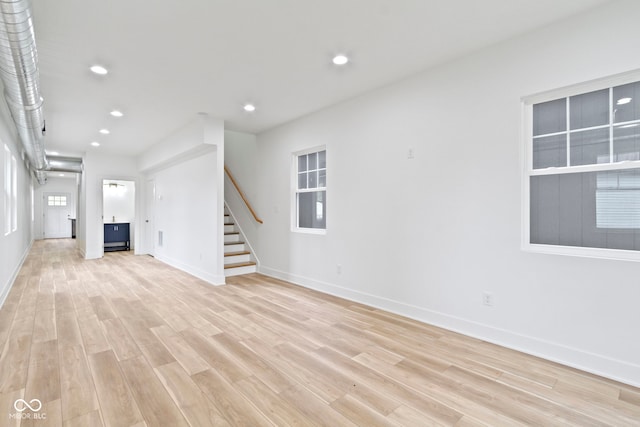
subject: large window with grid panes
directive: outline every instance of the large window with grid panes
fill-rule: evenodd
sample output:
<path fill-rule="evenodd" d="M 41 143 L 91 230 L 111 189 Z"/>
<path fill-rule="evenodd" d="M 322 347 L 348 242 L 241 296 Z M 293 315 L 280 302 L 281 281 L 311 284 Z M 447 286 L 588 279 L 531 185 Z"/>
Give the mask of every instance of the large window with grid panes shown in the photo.
<path fill-rule="evenodd" d="M 523 240 L 527 249 L 543 252 L 611 258 L 640 260 L 640 74 L 616 77 L 554 92 L 535 96 L 525 100 L 527 147 L 525 159 L 524 223 Z"/>
<path fill-rule="evenodd" d="M 293 215 L 293 230 L 321 233 L 326 231 L 326 212 L 327 178 L 326 148 L 316 148 L 294 154 L 294 190 L 292 207 Z"/>

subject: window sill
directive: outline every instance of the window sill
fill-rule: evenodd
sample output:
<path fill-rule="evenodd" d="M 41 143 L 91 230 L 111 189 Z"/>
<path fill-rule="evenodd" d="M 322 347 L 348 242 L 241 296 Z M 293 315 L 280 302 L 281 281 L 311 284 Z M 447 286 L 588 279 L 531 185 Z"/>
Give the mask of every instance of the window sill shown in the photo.
<path fill-rule="evenodd" d="M 522 250 L 526 252 L 539 253 L 557 255 L 580 257 L 602 259 L 610 260 L 631 261 L 640 262 L 640 251 L 615 249 L 593 248 L 586 248 L 567 246 L 562 246 L 538 244 L 524 244 Z"/>
<path fill-rule="evenodd" d="M 302 228 L 293 228 L 291 231 L 295 233 L 307 234 L 320 235 L 326 235 L 326 229 L 322 229 Z"/>

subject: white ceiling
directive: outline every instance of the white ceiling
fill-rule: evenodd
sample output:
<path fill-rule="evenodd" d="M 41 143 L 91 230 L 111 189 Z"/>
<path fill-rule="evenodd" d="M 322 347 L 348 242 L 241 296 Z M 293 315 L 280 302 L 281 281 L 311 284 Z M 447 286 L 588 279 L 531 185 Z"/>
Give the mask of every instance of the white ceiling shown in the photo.
<path fill-rule="evenodd" d="M 140 153 L 202 112 L 225 120 L 228 129 L 257 133 L 489 45 L 532 30 L 606 2 L 602 0 L 218 0 L 55 0 L 33 0 L 32 4 L 40 68 L 41 91 L 45 100 L 46 148 L 65 154 L 77 154 L 90 150 L 132 155 Z M 352 61 L 341 69 L 330 63 L 336 53 L 347 53 Z M 110 71 L 106 77 L 94 76 L 87 68 L 96 62 L 105 65 Z M 254 102 L 258 110 L 248 114 L 241 109 L 244 102 Z M 126 115 L 120 119 L 109 116 L 111 109 L 120 109 Z M 97 131 L 107 127 L 112 133 L 104 137 Z M 98 149 L 89 145 L 92 140 L 102 143 Z"/>

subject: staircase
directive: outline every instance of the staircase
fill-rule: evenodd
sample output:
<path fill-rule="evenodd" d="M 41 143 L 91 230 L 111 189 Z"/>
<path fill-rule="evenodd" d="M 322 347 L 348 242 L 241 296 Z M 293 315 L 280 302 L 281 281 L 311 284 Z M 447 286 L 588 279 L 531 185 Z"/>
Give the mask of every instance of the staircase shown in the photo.
<path fill-rule="evenodd" d="M 256 272 L 256 265 L 255 258 L 251 251 L 242 234 L 237 226 L 233 217 L 225 204 L 224 215 L 224 269 L 225 277 L 247 274 Z"/>

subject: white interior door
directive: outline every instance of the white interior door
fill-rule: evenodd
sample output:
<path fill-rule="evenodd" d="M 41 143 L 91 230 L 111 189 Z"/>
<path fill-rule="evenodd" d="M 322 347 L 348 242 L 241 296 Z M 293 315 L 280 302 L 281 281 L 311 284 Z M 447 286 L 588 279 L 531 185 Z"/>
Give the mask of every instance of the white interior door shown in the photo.
<path fill-rule="evenodd" d="M 71 238 L 71 223 L 70 218 L 74 217 L 73 212 L 73 204 L 69 193 L 45 193 L 43 197 L 43 205 L 44 225 L 43 230 L 44 238 Z"/>
<path fill-rule="evenodd" d="M 147 254 L 154 256 L 155 252 L 155 224 L 154 220 L 155 206 L 155 180 L 148 180 L 146 187 L 146 202 L 145 200 L 146 208 L 146 216 L 144 220 L 145 245 Z"/>

